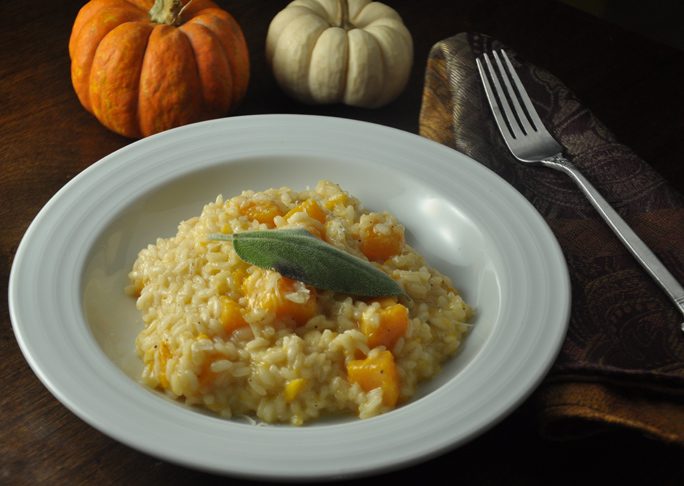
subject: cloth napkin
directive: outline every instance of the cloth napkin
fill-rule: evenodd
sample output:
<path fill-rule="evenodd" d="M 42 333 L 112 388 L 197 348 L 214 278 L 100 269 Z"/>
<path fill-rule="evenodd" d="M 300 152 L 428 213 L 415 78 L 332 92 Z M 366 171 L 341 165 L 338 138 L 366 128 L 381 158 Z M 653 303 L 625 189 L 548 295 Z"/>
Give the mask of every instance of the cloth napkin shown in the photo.
<path fill-rule="evenodd" d="M 531 64 L 494 39 L 481 34 L 463 33 L 435 44 L 428 57 L 420 119 L 420 134 L 464 153 L 501 176 L 525 196 L 543 216 L 560 243 L 569 268 L 572 290 L 572 308 L 568 334 L 552 370 L 530 399 L 543 436 L 558 439 L 583 437 L 611 429 L 627 429 L 684 446 L 684 333 L 681 328 L 684 317 L 623 246 L 567 175 L 547 168 L 522 164 L 510 155 L 496 126 L 480 82 L 475 60 L 483 51 L 506 48 L 546 127 L 565 148 L 567 157 L 574 163 L 659 257 L 679 282 L 684 282 L 684 197 L 672 189 L 663 178 L 623 144 L 553 75 Z"/>

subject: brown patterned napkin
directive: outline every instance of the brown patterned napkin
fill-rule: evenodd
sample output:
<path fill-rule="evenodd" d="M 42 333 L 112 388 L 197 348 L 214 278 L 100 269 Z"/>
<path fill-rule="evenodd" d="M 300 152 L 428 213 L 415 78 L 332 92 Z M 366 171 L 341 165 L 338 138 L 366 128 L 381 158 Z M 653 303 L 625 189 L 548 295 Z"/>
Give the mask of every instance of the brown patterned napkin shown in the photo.
<path fill-rule="evenodd" d="M 680 328 L 684 317 L 625 249 L 567 175 L 553 170 L 519 163 L 509 154 L 494 122 L 480 82 L 474 58 L 484 51 L 505 46 L 481 34 L 460 34 L 435 44 L 428 59 L 420 121 L 420 134 L 456 149 L 493 170 L 520 191 L 541 213 L 560 242 L 569 268 L 573 294 L 570 327 L 560 354 L 551 372 L 530 400 L 537 406 L 541 431 L 546 437 L 559 439 L 582 436 L 613 428 L 627 428 L 684 446 L 684 334 Z M 679 281 L 684 283 L 684 197 L 672 189 L 656 172 L 613 136 L 556 77 L 528 63 L 507 49 L 519 74 L 548 129 L 566 149 L 566 154 L 651 248 Z"/>

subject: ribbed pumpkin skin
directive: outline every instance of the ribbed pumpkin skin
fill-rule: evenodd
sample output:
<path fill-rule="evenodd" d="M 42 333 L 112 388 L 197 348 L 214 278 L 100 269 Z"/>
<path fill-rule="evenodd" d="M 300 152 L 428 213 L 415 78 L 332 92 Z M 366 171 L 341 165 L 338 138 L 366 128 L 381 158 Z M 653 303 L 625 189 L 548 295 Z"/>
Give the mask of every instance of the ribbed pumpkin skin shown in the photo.
<path fill-rule="evenodd" d="M 379 1 L 363 0 L 293 0 L 273 18 L 268 28 L 265 55 L 278 84 L 287 95 L 300 102 L 310 104 L 342 104 L 378 109 L 396 99 L 407 85 L 413 64 L 413 42 L 411 34 L 396 11 Z"/>
<path fill-rule="evenodd" d="M 191 123 L 221 117 L 233 111 L 245 95 L 249 79 L 249 54 L 242 31 L 231 15 L 209 0 L 193 0 L 182 13 L 182 24 L 177 27 L 151 21 L 148 13 L 155 1 L 149 0 L 92 0 L 81 9 L 74 23 L 69 45 L 72 83 L 82 105 L 109 129 L 126 137 L 140 138 Z"/>

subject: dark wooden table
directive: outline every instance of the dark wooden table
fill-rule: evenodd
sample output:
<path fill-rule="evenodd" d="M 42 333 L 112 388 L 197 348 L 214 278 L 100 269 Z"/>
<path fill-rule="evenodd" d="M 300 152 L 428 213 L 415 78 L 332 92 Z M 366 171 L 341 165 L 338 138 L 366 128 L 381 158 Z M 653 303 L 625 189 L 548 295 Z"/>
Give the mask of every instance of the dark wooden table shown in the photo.
<path fill-rule="evenodd" d="M 0 23 L 0 314 L 0 374 L 4 391 L 0 397 L 0 485 L 130 485 L 223 484 L 227 480 L 166 463 L 129 448 L 92 429 L 60 404 L 32 373 L 20 351 L 12 331 L 6 298 L 11 265 L 20 239 L 40 208 L 71 178 L 106 155 L 132 142 L 108 131 L 81 107 L 72 89 L 67 44 L 73 21 L 84 1 L 45 2 L 40 0 L 5 2 Z M 408 87 L 396 102 L 377 111 L 339 107 L 306 107 L 290 101 L 278 90 L 262 55 L 269 21 L 288 1 L 223 0 L 217 3 L 232 13 L 244 30 L 251 51 L 252 77 L 249 92 L 237 114 L 308 113 L 359 119 L 417 133 L 425 62 L 430 47 L 439 40 L 464 31 L 476 31 L 498 37 L 528 59 L 562 78 L 616 135 L 654 167 L 680 191 L 684 192 L 684 96 L 682 92 L 684 53 L 653 42 L 551 0 L 387 0 L 401 14 L 414 37 L 416 60 Z M 474 441 L 444 456 L 408 469 L 361 481 L 423 481 L 428 473 L 435 481 L 466 484 L 554 484 L 684 484 L 684 450 L 620 431 L 573 442 L 549 442 L 539 437 L 532 423 L 530 406 L 523 404 L 517 411 Z"/>

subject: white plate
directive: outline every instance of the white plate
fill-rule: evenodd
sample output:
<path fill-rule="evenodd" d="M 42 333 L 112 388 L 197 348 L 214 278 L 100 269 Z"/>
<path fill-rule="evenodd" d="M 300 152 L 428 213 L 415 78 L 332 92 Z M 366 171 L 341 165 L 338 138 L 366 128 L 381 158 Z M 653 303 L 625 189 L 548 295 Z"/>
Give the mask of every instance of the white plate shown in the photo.
<path fill-rule="evenodd" d="M 336 479 L 372 474 L 413 464 L 463 444 L 499 421 L 523 401 L 548 371 L 563 340 L 569 316 L 570 293 L 568 272 L 558 243 L 541 217 L 517 191 L 483 166 L 457 152 L 416 135 L 376 125 L 326 117 L 267 115 L 222 119 L 179 128 L 136 142 L 106 157 L 73 179 L 49 201 L 28 229 L 17 252 L 10 277 L 9 304 L 15 334 L 28 363 L 45 385 L 63 404 L 89 424 L 122 443 L 159 458 L 201 470 L 256 479 Z M 125 296 L 126 275 L 139 250 L 159 237 L 173 236 L 179 222 L 197 214 L 220 193 L 229 198 L 245 189 L 263 190 L 287 185 L 298 191 L 315 185 L 321 179 L 333 180 L 373 210 L 390 210 L 407 228 L 407 240 L 435 267 L 450 276 L 466 300 L 476 308 L 475 326 L 459 353 L 436 379 L 422 387 L 417 399 L 388 414 L 363 421 L 355 418 L 327 420 L 302 427 L 282 426 L 255 427 L 241 420 L 226 421 L 166 399 L 140 385 L 135 378 L 141 364 L 134 356 L 134 338 L 142 324 L 133 300 Z"/>

